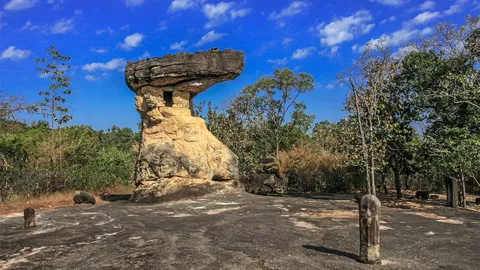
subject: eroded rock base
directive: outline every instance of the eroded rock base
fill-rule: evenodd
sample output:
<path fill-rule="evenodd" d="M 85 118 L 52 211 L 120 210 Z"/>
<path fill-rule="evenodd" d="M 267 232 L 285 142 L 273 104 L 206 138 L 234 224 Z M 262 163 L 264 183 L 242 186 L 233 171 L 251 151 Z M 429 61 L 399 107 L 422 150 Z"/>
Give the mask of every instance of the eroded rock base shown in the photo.
<path fill-rule="evenodd" d="M 207 179 L 173 177 L 159 180 L 160 181 L 143 181 L 135 190 L 130 200 L 134 202 L 150 203 L 172 201 L 203 196 L 208 194 L 226 192 L 232 192 L 239 188 L 236 181 L 224 181 L 218 182 Z"/>

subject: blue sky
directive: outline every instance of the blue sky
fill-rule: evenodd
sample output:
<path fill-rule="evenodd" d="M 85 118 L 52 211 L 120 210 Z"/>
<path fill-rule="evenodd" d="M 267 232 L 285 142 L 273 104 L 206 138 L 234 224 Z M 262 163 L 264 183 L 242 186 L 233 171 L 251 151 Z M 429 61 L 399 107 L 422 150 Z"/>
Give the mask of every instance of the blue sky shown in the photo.
<path fill-rule="evenodd" d="M 35 58 L 45 56 L 45 49 L 51 45 L 55 46 L 65 55 L 72 56 L 72 87 L 74 94 L 70 99 L 71 114 L 75 117 L 69 124 L 86 124 L 98 129 L 105 129 L 114 125 L 136 129 L 139 117 L 134 105 L 134 94 L 126 87 L 123 70 L 127 61 L 185 51 L 192 52 L 217 47 L 221 49 L 231 48 L 245 51 L 246 66 L 242 75 L 235 80 L 216 85 L 196 97 L 195 102 L 206 100 L 219 105 L 230 99 L 245 86 L 254 83 L 260 76 L 271 73 L 277 68 L 287 67 L 299 72 L 308 72 L 315 78 L 316 89 L 302 98 L 308 107 L 308 112 L 316 115 L 316 121 L 328 120 L 335 121 L 347 115 L 342 111 L 347 90 L 335 83 L 335 75 L 352 64 L 368 41 L 384 37 L 388 39 L 388 44 L 396 49 L 420 36 L 431 36 L 434 24 L 446 20 L 462 24 L 466 16 L 480 14 L 480 0 L 340 0 L 332 1 L 310 0 L 295 1 L 289 0 L 243 0 L 239 1 L 195 0 L 0 0 L 0 90 L 8 94 L 22 94 L 32 102 L 39 100 L 38 90 L 48 88 L 49 80 L 39 76 L 35 69 Z"/>

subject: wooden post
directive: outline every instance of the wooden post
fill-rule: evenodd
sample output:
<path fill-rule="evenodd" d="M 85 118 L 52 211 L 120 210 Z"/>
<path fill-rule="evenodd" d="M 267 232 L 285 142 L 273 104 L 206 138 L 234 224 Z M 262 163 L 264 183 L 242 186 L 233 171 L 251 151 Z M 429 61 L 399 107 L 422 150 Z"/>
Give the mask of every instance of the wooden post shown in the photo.
<path fill-rule="evenodd" d="M 380 202 L 377 197 L 367 194 L 361 198 L 359 206 L 360 240 L 360 253 L 359 260 L 364 263 L 372 264 L 376 264 L 381 263 L 380 258 L 380 214 L 381 206 Z"/>

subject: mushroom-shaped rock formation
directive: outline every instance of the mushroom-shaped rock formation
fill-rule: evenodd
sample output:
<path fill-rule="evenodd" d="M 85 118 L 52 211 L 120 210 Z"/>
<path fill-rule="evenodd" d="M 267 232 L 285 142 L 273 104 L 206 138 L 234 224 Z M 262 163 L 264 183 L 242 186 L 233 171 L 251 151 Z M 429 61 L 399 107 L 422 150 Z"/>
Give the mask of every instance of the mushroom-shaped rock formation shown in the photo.
<path fill-rule="evenodd" d="M 217 83 L 233 79 L 240 75 L 244 67 L 244 53 L 240 51 L 228 50 L 221 51 L 212 50 L 205 52 L 198 52 L 193 54 L 183 53 L 133 62 L 129 62 L 125 70 L 126 82 L 130 89 L 136 93 L 136 107 L 142 117 L 142 137 L 135 170 L 135 182 L 137 186 L 132 197 L 133 201 L 159 201 L 201 195 L 225 188 L 228 183 L 235 183 L 238 178 L 238 158 L 208 130 L 203 119 L 192 116 L 193 106 L 192 99 L 199 93 L 204 91 L 209 87 Z M 223 182 L 211 180 L 223 180 Z"/>

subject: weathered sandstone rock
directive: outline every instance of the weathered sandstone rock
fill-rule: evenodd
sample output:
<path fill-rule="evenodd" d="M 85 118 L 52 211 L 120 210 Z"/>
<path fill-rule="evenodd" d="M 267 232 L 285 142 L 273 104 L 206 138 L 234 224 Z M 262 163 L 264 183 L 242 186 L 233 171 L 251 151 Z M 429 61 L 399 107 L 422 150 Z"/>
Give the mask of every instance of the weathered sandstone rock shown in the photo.
<path fill-rule="evenodd" d="M 233 50 L 201 52 L 192 54 L 184 53 L 134 62 L 128 64 L 125 71 L 127 84 L 136 94 L 136 107 L 142 117 L 142 138 L 135 171 L 135 180 L 137 187 L 132 200 L 154 201 L 151 197 L 171 197 L 169 192 L 177 193 L 171 186 L 177 183 L 183 191 L 186 185 L 195 190 L 194 186 L 210 186 L 211 180 L 238 180 L 238 158 L 208 130 L 203 119 L 192 116 L 193 98 L 199 93 L 204 91 L 213 84 L 236 78 L 242 71 L 244 67 L 244 54 Z M 197 179 L 187 185 L 179 179 Z"/>

